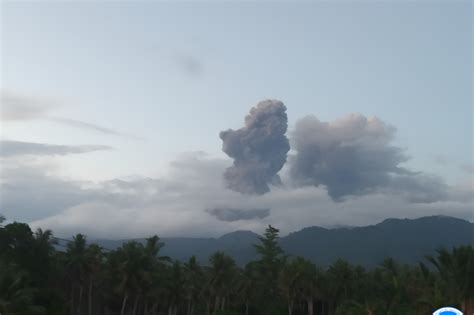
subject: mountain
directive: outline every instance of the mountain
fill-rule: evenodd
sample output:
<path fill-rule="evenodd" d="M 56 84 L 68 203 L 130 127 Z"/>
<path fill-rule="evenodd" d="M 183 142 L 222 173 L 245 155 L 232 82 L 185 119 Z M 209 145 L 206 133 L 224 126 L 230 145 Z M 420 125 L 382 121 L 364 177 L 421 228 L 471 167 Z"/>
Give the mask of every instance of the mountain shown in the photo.
<path fill-rule="evenodd" d="M 426 255 L 433 254 L 437 248 L 444 247 L 448 248 L 466 244 L 474 245 L 474 224 L 464 220 L 445 216 L 432 216 L 415 219 L 388 219 L 378 224 L 362 227 L 324 228 L 315 226 L 306 228 L 288 235 L 280 239 L 281 246 L 287 254 L 305 257 L 320 265 L 326 265 L 330 264 L 339 258 L 345 259 L 354 264 L 359 264 L 365 266 L 373 266 L 381 262 L 385 257 L 392 257 L 402 262 L 413 264 L 423 259 Z M 257 257 L 253 244 L 257 243 L 259 235 L 249 231 L 236 231 L 217 238 L 163 238 L 164 246 L 161 254 L 177 259 L 185 260 L 194 254 L 201 263 L 207 263 L 209 256 L 217 250 L 223 251 L 231 255 L 240 266 Z M 124 241 L 97 240 L 98 244 L 106 248 L 113 249 L 121 245 Z"/>
<path fill-rule="evenodd" d="M 437 248 L 444 247 L 448 248 L 465 244 L 474 244 L 474 224 L 467 221 L 455 218 L 442 216 L 434 216 L 415 219 L 388 219 L 378 224 L 372 226 L 335 229 L 326 229 L 318 227 L 310 227 L 291 234 L 281 239 L 281 243 L 286 252 L 290 254 L 303 256 L 321 265 L 327 265 L 339 258 L 348 260 L 352 263 L 367 266 L 372 266 L 377 264 L 387 257 L 392 257 L 402 262 L 409 263 L 417 263 L 429 254 L 433 254 Z"/>
<path fill-rule="evenodd" d="M 218 238 L 163 238 L 159 240 L 165 244 L 160 253 L 163 256 L 168 256 L 174 259 L 178 259 L 184 261 L 195 255 L 200 262 L 204 264 L 207 263 L 209 256 L 218 251 L 223 251 L 235 258 L 237 264 L 243 265 L 257 256 L 252 245 L 258 242 L 259 235 L 250 231 L 236 231 L 223 235 Z M 95 240 L 101 246 L 108 249 L 115 249 L 128 240 Z M 144 243 L 146 239 L 134 239 L 139 242 Z"/>

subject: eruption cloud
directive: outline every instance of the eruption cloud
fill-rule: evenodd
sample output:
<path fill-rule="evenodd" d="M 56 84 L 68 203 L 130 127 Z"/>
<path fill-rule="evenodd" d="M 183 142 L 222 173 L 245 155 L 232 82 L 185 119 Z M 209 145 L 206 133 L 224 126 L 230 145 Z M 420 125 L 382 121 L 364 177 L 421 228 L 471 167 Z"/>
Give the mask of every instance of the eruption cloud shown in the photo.
<path fill-rule="evenodd" d="M 267 100 L 259 102 L 255 107 L 253 107 L 245 119 L 245 126 L 237 130 L 228 129 L 230 130 L 220 132 L 220 137 L 223 142 L 222 150 L 230 157 L 234 160 L 233 165 L 225 170 L 224 179 L 228 188 L 243 194 L 254 194 L 261 195 L 270 191 L 269 184 L 277 184 L 281 182 L 277 174 L 286 162 L 287 158 L 287 154 L 290 148 L 289 141 L 285 134 L 287 130 L 288 121 L 286 111 L 286 107 L 281 101 L 275 100 Z"/>
<path fill-rule="evenodd" d="M 298 121 L 292 135 L 292 144 L 297 154 L 291 157 L 290 170 L 291 177 L 298 185 L 303 186 L 311 185 L 316 186 L 322 185 L 326 187 L 329 195 L 334 201 L 344 201 L 347 196 L 365 195 L 375 192 L 387 192 L 406 195 L 411 202 L 419 202 L 428 203 L 445 199 L 447 187 L 441 179 L 419 172 L 414 172 L 402 166 L 409 158 L 402 148 L 392 145 L 396 129 L 376 117 L 368 118 L 360 114 L 352 114 L 332 122 L 323 122 L 312 116 L 308 116 Z"/>
<path fill-rule="evenodd" d="M 246 209 L 224 208 L 213 208 L 211 209 L 207 209 L 206 212 L 215 217 L 221 221 L 231 222 L 243 220 L 247 220 L 262 219 L 268 217 L 270 214 L 270 208 L 258 209 L 259 208 L 251 209 Z"/>

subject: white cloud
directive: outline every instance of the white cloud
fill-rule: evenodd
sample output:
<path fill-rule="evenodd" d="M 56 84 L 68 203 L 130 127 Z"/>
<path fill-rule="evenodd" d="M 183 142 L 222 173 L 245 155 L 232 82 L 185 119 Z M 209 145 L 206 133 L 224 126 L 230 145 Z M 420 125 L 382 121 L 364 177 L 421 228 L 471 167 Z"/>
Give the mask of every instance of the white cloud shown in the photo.
<path fill-rule="evenodd" d="M 126 137 L 134 139 L 142 139 L 142 138 L 132 135 L 124 133 L 98 125 L 78 120 L 62 117 L 52 116 L 50 111 L 65 104 L 63 101 L 59 101 L 55 99 L 21 94 L 10 91 L 0 90 L 0 120 L 4 122 L 26 121 L 35 120 L 44 120 L 59 124 L 92 132 L 110 135 Z"/>
<path fill-rule="evenodd" d="M 453 193 L 451 200 L 422 204 L 409 203 L 404 196 L 380 193 L 350 198 L 345 202 L 333 202 L 323 187 L 273 187 L 271 192 L 263 196 L 249 196 L 240 194 L 224 188 L 222 181 L 222 173 L 231 161 L 212 158 L 202 153 L 193 153 L 179 157 L 170 164 L 170 169 L 167 175 L 159 179 L 143 178 L 128 180 L 115 180 L 99 183 L 94 189 L 85 191 L 83 198 L 76 204 L 49 216 L 32 222 L 32 226 L 52 229 L 61 236 L 79 232 L 87 233 L 93 237 L 114 238 L 141 237 L 153 234 L 164 236 L 216 236 L 235 230 L 252 230 L 261 233 L 267 225 L 271 224 L 281 229 L 284 234 L 312 225 L 363 225 L 377 223 L 388 217 L 413 218 L 429 215 L 444 214 L 472 220 L 472 199 L 461 198 Z M 242 209 L 271 209 L 270 216 L 261 219 L 227 222 L 221 221 L 209 214 L 206 209 L 222 207 Z"/>
<path fill-rule="evenodd" d="M 39 156 L 50 156 L 59 155 L 78 154 L 113 149 L 109 146 L 101 145 L 55 145 L 49 144 L 18 141 L 6 140 L 0 140 L 0 157 L 14 157 L 26 155 Z"/>

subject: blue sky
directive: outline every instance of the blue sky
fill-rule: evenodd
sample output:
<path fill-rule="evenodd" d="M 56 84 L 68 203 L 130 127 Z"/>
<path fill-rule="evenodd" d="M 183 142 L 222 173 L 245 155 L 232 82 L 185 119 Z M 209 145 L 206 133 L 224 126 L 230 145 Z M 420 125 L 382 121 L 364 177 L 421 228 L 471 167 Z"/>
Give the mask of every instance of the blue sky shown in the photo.
<path fill-rule="evenodd" d="M 221 150 L 222 143 L 218 135 L 221 130 L 240 127 L 248 110 L 261 100 L 269 98 L 279 99 L 286 103 L 290 133 L 298 119 L 314 114 L 320 121 L 332 121 L 351 113 L 375 116 L 398 129 L 393 144 L 405 149 L 412 158 L 406 164 L 410 169 L 439 175 L 452 185 L 473 177 L 459 167 L 472 165 L 473 156 L 472 61 L 472 3 L 465 1 L 410 2 L 380 1 L 274 3 L 270 2 L 115 2 L 100 1 L 80 2 L 22 2 L 6 1 L 1 4 L 2 47 L 1 60 L 2 90 L 53 106 L 47 115 L 85 122 L 117 131 L 120 135 L 102 133 L 83 128 L 76 128 L 44 119 L 7 121 L 2 123 L 2 139 L 69 145 L 108 145 L 112 150 L 53 158 L 57 173 L 72 179 L 95 182 L 129 175 L 158 176 L 166 172 L 170 161 L 183 152 L 203 151 L 216 158 L 228 158 Z"/>

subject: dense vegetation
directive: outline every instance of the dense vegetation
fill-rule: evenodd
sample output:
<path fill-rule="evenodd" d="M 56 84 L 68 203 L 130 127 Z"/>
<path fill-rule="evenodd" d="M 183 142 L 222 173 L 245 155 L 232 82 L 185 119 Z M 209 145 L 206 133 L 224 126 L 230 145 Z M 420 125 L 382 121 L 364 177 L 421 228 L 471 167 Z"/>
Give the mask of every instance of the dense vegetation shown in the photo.
<path fill-rule="evenodd" d="M 194 257 L 185 262 L 174 261 L 159 254 L 163 245 L 157 236 L 149 237 L 144 244 L 133 241 L 125 243 L 117 250 L 108 251 L 95 244 L 89 244 L 84 235 L 77 234 L 63 251 L 55 250 L 56 240 L 50 231 L 32 231 L 27 224 L 13 223 L 0 228 L 0 314 L 97 315 L 101 314 L 140 315 L 166 314 L 170 315 L 227 314 L 368 314 L 431 314 L 434 309 L 448 305 L 464 309 L 466 315 L 474 312 L 474 249 L 470 246 L 460 246 L 451 250 L 440 249 L 434 257 L 428 257 L 416 266 L 404 265 L 388 258 L 375 268 L 368 269 L 340 260 L 324 269 L 301 257 L 292 257 L 285 255 L 278 242 L 278 230 L 270 226 L 255 247 L 260 257 L 239 269 L 231 257 L 222 252 L 213 253 L 207 266 L 200 265 Z"/>

